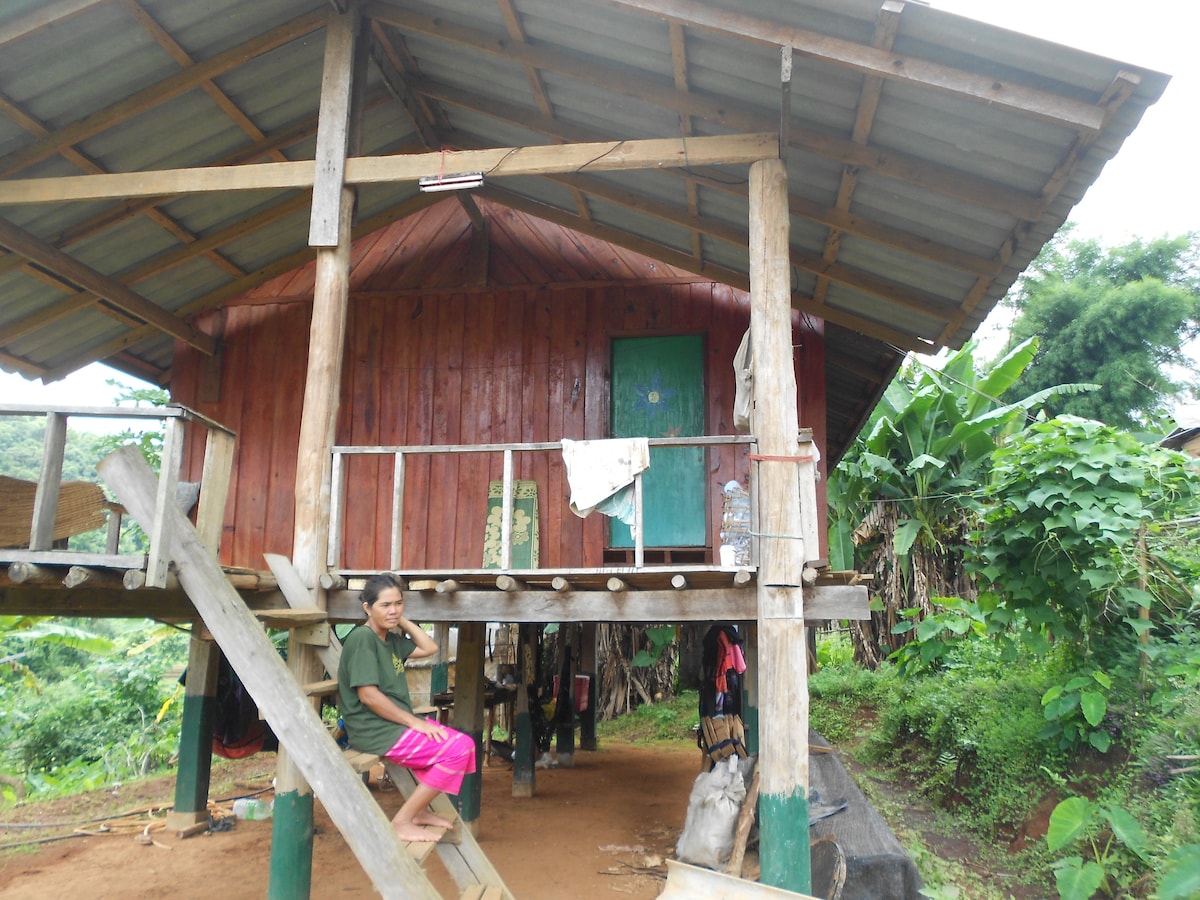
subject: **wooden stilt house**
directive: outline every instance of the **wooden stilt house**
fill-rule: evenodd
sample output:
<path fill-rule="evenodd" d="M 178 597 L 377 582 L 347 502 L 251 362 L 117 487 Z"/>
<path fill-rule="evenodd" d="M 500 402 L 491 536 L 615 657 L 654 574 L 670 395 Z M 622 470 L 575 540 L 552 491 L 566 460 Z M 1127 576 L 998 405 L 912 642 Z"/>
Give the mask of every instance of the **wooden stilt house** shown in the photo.
<path fill-rule="evenodd" d="M 283 741 L 271 874 L 280 896 L 305 896 L 314 789 L 385 896 L 430 895 L 315 719 L 312 694 L 338 653 L 328 623 L 357 617 L 355 577 L 388 568 L 407 577 L 411 616 L 460 627 L 456 724 L 481 732 L 483 623 L 741 621 L 752 637 L 751 708 L 759 710 L 763 881 L 807 890 L 807 753 L 806 620 L 864 614 L 865 589 L 821 579 L 824 474 L 846 448 L 906 353 L 961 345 L 1049 238 L 1165 86 L 1167 77 L 897 0 L 701 3 L 658 0 L 439 2 L 356 0 L 15 0 L 0 13 L 0 367 L 49 381 L 97 359 L 171 388 L 166 466 L 159 482 L 125 456 L 106 462 L 104 478 L 152 535 L 150 558 L 73 560 L 52 548 L 62 434 L 72 409 L 53 410 L 27 549 L 0 550 L 3 611 L 173 617 L 196 621 L 191 671 L 211 675 L 219 644 Z M 636 479 L 633 525 L 571 513 L 563 441 L 647 438 L 652 466 Z M 205 731 L 210 681 L 190 679 L 176 816 L 182 829 L 198 823 L 207 788 Z M 751 556 L 721 559 L 723 511 L 731 482 L 748 491 Z M 465 891 L 508 895 L 471 841 L 449 865 Z M 749 353 L 749 434 L 734 429 L 735 355 L 747 330 Z M 268 651 L 252 610 L 293 629 L 287 667 Z M 170 499 L 178 478 L 201 481 L 199 511 L 187 522 Z M 84 569 L 67 588 L 63 569 Z"/>

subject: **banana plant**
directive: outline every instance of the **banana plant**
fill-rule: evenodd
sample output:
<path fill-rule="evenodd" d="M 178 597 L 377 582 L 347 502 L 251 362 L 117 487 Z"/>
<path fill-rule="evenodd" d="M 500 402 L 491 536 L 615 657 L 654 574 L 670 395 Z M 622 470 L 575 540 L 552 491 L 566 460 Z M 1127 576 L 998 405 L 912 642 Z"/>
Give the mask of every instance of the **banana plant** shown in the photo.
<path fill-rule="evenodd" d="M 916 608 L 921 616 L 933 613 L 932 596 L 955 596 L 974 600 L 974 588 L 962 565 L 962 552 L 975 525 L 976 495 L 985 480 L 992 453 L 1004 436 L 1022 427 L 1029 413 L 1049 396 L 1092 389 L 1090 385 L 1058 386 L 1011 403 L 1001 399 L 1038 354 L 1037 338 L 1031 338 L 1015 346 L 985 370 L 977 366 L 973 341 L 946 357 L 940 368 L 912 359 L 890 383 L 865 428 L 830 479 L 829 492 L 831 560 L 835 568 L 865 570 L 876 575 L 873 621 L 857 625 L 856 655 L 861 663 L 873 667 L 907 640 L 893 633 L 904 609 Z"/>

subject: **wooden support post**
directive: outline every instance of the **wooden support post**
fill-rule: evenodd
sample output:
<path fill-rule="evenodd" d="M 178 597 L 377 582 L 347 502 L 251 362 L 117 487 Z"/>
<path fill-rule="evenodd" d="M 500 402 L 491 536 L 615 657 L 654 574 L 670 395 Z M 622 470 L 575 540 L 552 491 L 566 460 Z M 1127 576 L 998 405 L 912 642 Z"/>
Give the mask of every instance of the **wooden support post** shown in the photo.
<path fill-rule="evenodd" d="M 581 647 L 579 663 L 580 674 L 589 676 L 587 707 L 580 715 L 579 746 L 580 751 L 594 751 L 598 749 L 596 730 L 596 703 L 598 671 L 596 664 L 597 626 L 594 622 L 581 623 Z"/>
<path fill-rule="evenodd" d="M 208 819 L 208 797 L 211 778 L 212 742 L 220 652 L 211 640 L 201 640 L 199 623 L 193 621 L 180 738 L 179 760 L 173 811 L 168 815 L 168 829 L 186 832 Z M 231 433 L 210 427 L 207 435 L 198 505 L 196 530 L 198 538 L 214 559 L 218 557 L 234 454 L 234 439 Z M 139 570 L 127 570 L 122 583 L 128 588 L 131 578 L 144 574 Z M 177 576 L 168 572 L 165 587 L 176 586 Z"/>
<path fill-rule="evenodd" d="M 308 359 L 297 456 L 293 564 L 307 588 L 315 589 L 314 604 L 323 610 L 327 593 L 319 588 L 319 578 L 326 570 L 329 551 L 333 455 L 348 309 L 354 191 L 342 183 L 346 156 L 351 144 L 353 96 L 361 79 L 355 79 L 355 56 L 360 30 L 360 18 L 354 11 L 331 18 L 327 27 L 322 91 L 318 118 L 317 169 L 310 222 L 310 244 L 317 246 L 313 309 L 310 325 Z M 276 779 L 276 804 L 289 814 L 273 816 L 271 861 L 268 897 L 275 900 L 309 896 L 311 885 L 311 851 L 313 828 L 311 789 L 292 758 L 298 751 L 281 740 Z M 319 680 L 323 672 L 317 649 L 296 640 L 294 634 L 289 638 L 288 667 L 300 684 Z M 306 701 L 313 710 L 320 701 L 311 698 Z"/>
<path fill-rule="evenodd" d="M 808 700 L 805 658 L 802 576 L 805 553 L 800 498 L 797 385 L 795 380 L 791 336 L 789 225 L 786 168 L 781 160 L 771 159 L 751 163 L 749 193 L 750 219 L 751 341 L 755 370 L 752 425 L 762 456 L 775 458 L 758 461 L 759 568 L 757 581 L 759 662 L 761 795 L 759 803 L 761 883 L 808 894 L 811 883 L 808 818 Z"/>
<path fill-rule="evenodd" d="M 518 682 L 514 731 L 514 756 L 512 796 L 516 798 L 529 798 L 534 795 L 536 748 L 529 707 L 538 699 L 530 693 L 537 688 L 536 649 L 537 626 L 524 623 L 519 625 L 517 651 L 517 678 Z"/>
<path fill-rule="evenodd" d="M 386 898 L 432 900 L 438 896 L 418 866 L 397 841 L 390 822 L 357 774 L 346 764 L 341 752 L 330 736 L 300 685 L 294 681 L 271 643 L 207 549 L 200 542 L 193 527 L 177 508 L 168 508 L 172 519 L 172 556 L 181 562 L 179 575 L 183 587 L 282 744 L 293 748 L 297 764 L 308 778 L 322 787 L 322 803 L 378 892 Z M 126 446 L 97 465 L 102 477 L 143 528 L 153 518 L 155 477 L 136 448 Z"/>
<path fill-rule="evenodd" d="M 208 799 L 211 769 L 213 722 L 215 716 L 219 658 L 219 651 L 212 643 L 193 636 L 189 643 L 189 654 L 181 728 L 179 757 L 173 811 L 168 814 L 167 828 L 176 832 L 208 820 Z"/>
<path fill-rule="evenodd" d="M 565 624 L 560 632 L 562 652 L 564 656 L 563 664 L 560 670 L 556 700 L 555 729 L 555 747 L 558 766 L 566 768 L 573 767 L 575 742 L 574 675 L 577 669 L 572 660 L 572 649 L 577 626 Z"/>
<path fill-rule="evenodd" d="M 482 797 L 483 734 L 484 722 L 484 687 L 485 622 L 459 623 L 455 674 L 453 727 L 473 737 L 476 747 L 476 771 L 466 776 L 456 800 L 456 806 L 463 821 L 472 833 L 476 833 Z"/>
<path fill-rule="evenodd" d="M 81 587 L 123 587 L 122 580 L 123 576 L 112 571 L 79 566 L 71 566 L 62 581 L 63 586 L 69 589 Z"/>
<path fill-rule="evenodd" d="M 51 412 L 47 416 L 42 463 L 36 491 L 31 526 L 29 549 L 33 551 L 50 550 L 53 544 L 53 536 L 60 490 L 65 447 L 67 418 L 64 414 Z"/>

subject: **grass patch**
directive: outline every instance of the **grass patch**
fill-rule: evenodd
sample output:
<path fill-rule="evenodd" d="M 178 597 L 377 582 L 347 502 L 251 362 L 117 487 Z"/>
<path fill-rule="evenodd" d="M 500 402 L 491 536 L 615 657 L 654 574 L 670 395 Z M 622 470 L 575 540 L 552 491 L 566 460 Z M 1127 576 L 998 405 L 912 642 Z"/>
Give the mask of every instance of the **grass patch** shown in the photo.
<path fill-rule="evenodd" d="M 699 724 L 698 703 L 698 691 L 684 691 L 675 697 L 652 704 L 643 704 L 632 712 L 608 721 L 597 723 L 598 737 L 602 740 L 615 740 L 636 744 L 651 744 L 661 742 L 694 742 L 695 738 L 693 728 Z"/>

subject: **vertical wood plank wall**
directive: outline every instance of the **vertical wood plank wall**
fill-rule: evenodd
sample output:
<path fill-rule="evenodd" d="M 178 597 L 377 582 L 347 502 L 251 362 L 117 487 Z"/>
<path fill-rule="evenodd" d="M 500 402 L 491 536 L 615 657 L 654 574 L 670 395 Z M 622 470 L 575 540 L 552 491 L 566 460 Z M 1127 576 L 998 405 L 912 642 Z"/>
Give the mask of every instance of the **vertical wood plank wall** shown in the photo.
<path fill-rule="evenodd" d="M 516 215 L 492 216 L 489 289 L 460 288 L 470 271 L 464 247 L 470 244 L 469 225 L 453 204 L 440 204 L 423 213 L 422 250 L 415 252 L 412 221 L 399 222 L 357 242 L 337 439 L 340 444 L 388 445 L 546 441 L 608 437 L 610 338 L 652 334 L 702 334 L 706 342 L 707 434 L 733 434 L 733 354 L 748 323 L 749 296 L 720 284 L 692 282 L 635 254 L 546 225 L 534 247 Z M 311 302 L 311 267 L 303 268 L 226 307 L 221 314 L 223 351 L 219 401 L 201 399 L 202 357 L 186 346 L 177 346 L 172 396 L 237 431 L 237 452 L 221 554 L 224 563 L 262 568 L 264 552 L 291 552 L 294 477 Z M 501 478 L 501 456 L 409 457 L 405 484 L 404 566 L 408 568 L 478 567 L 481 563 L 488 481 Z M 516 477 L 538 482 L 541 566 L 600 566 L 606 530 L 599 515 L 580 520 L 568 511 L 569 491 L 559 453 L 516 456 Z M 343 566 L 365 569 L 386 567 L 390 542 L 391 458 L 362 457 L 349 463 Z M 818 446 L 824 446 L 824 351 L 821 321 L 794 321 L 801 426 L 812 428 Z M 709 535 L 713 546 L 719 543 L 721 488 L 727 480 L 747 481 L 745 449 L 712 450 L 708 470 Z M 187 477 L 198 477 L 203 447 L 188 447 Z M 658 278 L 644 285 L 630 281 L 638 275 Z"/>

